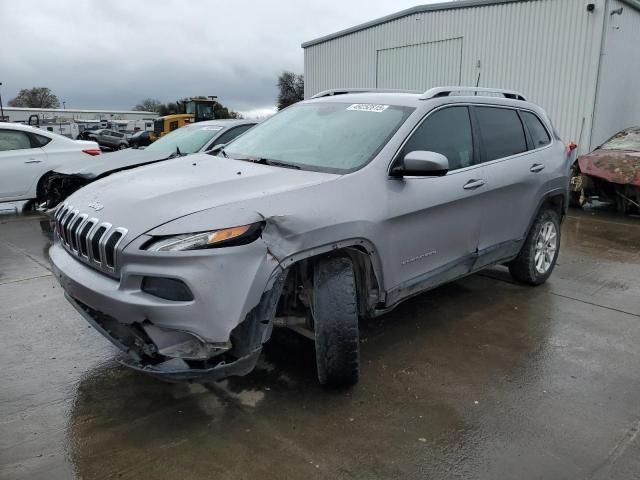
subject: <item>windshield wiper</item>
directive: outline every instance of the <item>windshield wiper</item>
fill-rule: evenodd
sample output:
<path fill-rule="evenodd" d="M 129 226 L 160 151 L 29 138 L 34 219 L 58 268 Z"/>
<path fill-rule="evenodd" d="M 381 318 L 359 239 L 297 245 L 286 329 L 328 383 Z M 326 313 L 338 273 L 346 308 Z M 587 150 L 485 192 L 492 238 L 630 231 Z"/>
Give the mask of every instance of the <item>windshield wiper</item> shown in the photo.
<path fill-rule="evenodd" d="M 260 164 L 280 167 L 300 170 L 301 168 L 300 166 L 284 162 L 282 162 L 261 157 L 255 158 L 257 157 L 248 157 L 244 158 L 239 158 L 239 160 L 247 161 Z"/>
<path fill-rule="evenodd" d="M 170 154 L 168 158 L 170 159 L 183 156 L 187 154 L 184 154 L 180 151 L 179 146 L 176 146 L 176 151 Z"/>

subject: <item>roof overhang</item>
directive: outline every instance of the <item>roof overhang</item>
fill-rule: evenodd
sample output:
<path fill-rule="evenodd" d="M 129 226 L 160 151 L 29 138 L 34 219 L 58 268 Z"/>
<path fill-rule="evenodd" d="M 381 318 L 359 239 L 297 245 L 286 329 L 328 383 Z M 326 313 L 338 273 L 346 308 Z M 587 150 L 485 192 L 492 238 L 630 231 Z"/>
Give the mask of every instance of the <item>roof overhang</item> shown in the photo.
<path fill-rule="evenodd" d="M 463 0 L 461 1 L 451 1 L 417 6 L 351 27 L 337 32 L 302 43 L 302 48 L 306 48 L 376 26 L 411 15 L 438 11 L 451 10 L 476 7 L 535 1 L 540 0 Z M 636 10 L 640 11 L 640 0 L 619 0 L 623 3 L 628 5 Z"/>

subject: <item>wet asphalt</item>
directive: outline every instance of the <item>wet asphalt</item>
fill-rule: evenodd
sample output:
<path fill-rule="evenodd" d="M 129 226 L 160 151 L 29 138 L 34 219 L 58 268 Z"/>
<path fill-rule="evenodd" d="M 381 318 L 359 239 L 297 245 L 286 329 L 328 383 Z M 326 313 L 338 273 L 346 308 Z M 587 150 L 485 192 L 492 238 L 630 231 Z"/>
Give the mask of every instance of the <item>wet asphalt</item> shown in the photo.
<path fill-rule="evenodd" d="M 316 384 L 312 345 L 293 334 L 281 331 L 271 342 L 253 374 L 208 385 L 166 384 L 117 365 L 118 352 L 70 308 L 48 267 L 46 240 L 37 215 L 0 215 L 0 479 L 163 479 L 320 478 L 627 479 L 640 478 L 640 219 L 598 212 L 571 211 L 564 224 L 560 262 L 548 283 L 535 289 L 513 283 L 504 268 L 495 268 L 442 287 L 408 301 L 389 314 L 362 325 L 362 381 L 349 390 L 325 390 Z"/>

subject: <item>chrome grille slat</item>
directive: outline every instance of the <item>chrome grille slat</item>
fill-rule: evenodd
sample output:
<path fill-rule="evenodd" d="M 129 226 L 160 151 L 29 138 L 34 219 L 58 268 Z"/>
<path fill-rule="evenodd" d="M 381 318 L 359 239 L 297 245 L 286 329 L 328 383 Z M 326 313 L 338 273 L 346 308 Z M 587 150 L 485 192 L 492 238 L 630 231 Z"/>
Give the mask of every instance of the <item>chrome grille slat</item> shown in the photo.
<path fill-rule="evenodd" d="M 73 233 L 75 241 L 75 249 L 76 253 L 81 254 L 80 245 L 80 233 L 83 227 L 87 220 L 88 216 L 87 214 L 82 214 L 77 217 L 77 219 L 74 223 L 74 231 Z"/>
<path fill-rule="evenodd" d="M 90 258 L 90 251 L 88 242 L 88 238 L 90 234 L 94 229 L 98 222 L 97 218 L 88 218 L 81 228 L 79 239 L 80 252 L 83 257 L 89 260 Z M 84 246 L 84 251 L 82 250 Z"/>
<path fill-rule="evenodd" d="M 77 235 L 80 224 L 84 221 L 83 216 L 79 214 L 74 217 L 69 226 L 69 242 L 72 250 L 77 253 L 78 251 Z"/>
<path fill-rule="evenodd" d="M 78 210 L 70 210 L 70 212 L 65 219 L 62 226 L 63 231 L 66 244 L 70 247 L 70 227 L 75 218 L 79 212 Z"/>
<path fill-rule="evenodd" d="M 117 267 L 117 249 L 123 240 L 128 230 L 122 227 L 114 227 L 110 222 L 102 222 L 98 219 L 80 211 L 72 206 L 65 203 L 54 214 L 55 231 L 62 245 L 70 254 L 100 270 L 115 274 Z M 95 245 L 97 252 L 93 252 Z"/>
<path fill-rule="evenodd" d="M 66 243 L 66 238 L 64 228 L 64 226 L 68 216 L 71 214 L 72 210 L 69 206 L 66 210 L 61 216 L 61 218 L 59 224 L 59 230 L 61 237 L 62 241 Z"/>

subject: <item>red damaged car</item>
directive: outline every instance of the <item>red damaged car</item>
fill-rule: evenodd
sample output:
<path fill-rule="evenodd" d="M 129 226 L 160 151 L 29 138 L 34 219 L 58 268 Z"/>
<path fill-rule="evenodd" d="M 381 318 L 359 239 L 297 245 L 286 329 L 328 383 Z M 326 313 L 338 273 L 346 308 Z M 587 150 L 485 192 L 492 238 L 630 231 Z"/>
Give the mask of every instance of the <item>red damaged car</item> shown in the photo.
<path fill-rule="evenodd" d="M 589 203 L 594 199 L 604 202 L 615 204 L 618 210 L 624 213 L 640 212 L 640 127 L 631 127 L 617 133 L 603 144 L 590 153 L 579 157 L 573 168 L 571 181 L 572 201 L 576 206 Z"/>

